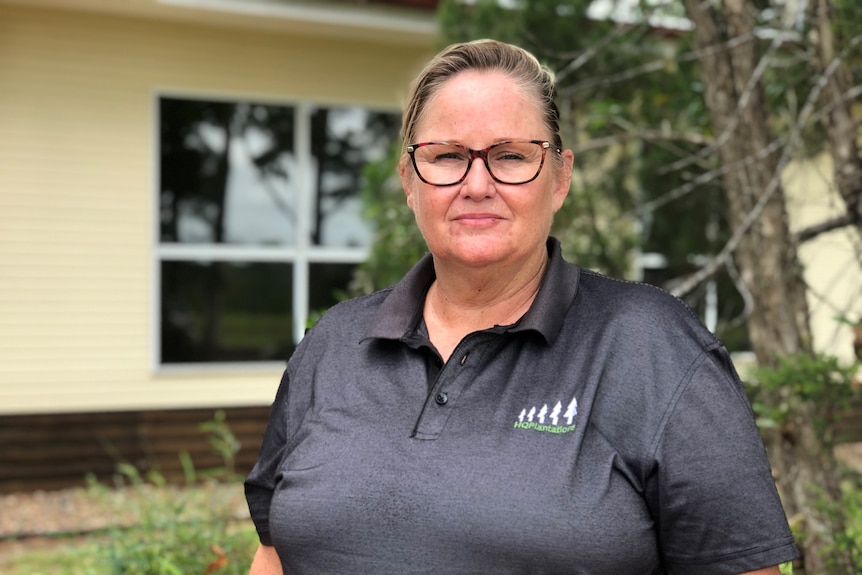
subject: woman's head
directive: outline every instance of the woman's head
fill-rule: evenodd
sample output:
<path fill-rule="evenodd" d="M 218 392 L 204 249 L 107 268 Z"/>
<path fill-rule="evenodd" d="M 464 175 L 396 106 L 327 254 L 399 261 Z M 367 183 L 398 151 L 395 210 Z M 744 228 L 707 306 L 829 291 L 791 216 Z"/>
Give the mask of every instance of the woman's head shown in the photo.
<path fill-rule="evenodd" d="M 517 266 L 546 257 L 545 244 L 555 212 L 560 208 L 569 190 L 573 157 L 571 150 L 561 150 L 552 74 L 525 50 L 500 42 L 485 40 L 450 46 L 433 59 L 413 85 L 405 114 L 403 133 L 407 147 L 398 167 L 408 204 L 437 263 L 450 261 L 473 267 L 509 263 Z"/>
<path fill-rule="evenodd" d="M 530 53 L 516 46 L 498 41 L 485 39 L 451 45 L 442 51 L 428 63 L 411 85 L 404 112 L 402 127 L 402 137 L 405 145 L 415 143 L 417 125 L 423 120 L 427 105 L 446 82 L 459 73 L 467 71 L 486 72 L 499 72 L 511 78 L 529 100 L 535 103 L 542 117 L 553 147 L 562 148 L 559 132 L 559 113 L 554 100 L 556 94 L 553 74 Z"/>

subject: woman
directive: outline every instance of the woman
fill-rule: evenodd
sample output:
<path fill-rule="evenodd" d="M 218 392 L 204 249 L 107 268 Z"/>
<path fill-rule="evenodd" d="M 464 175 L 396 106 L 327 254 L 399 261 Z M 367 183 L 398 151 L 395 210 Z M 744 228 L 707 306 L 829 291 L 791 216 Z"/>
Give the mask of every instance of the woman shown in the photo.
<path fill-rule="evenodd" d="M 290 361 L 277 394 L 258 462 L 246 481 L 247 500 L 262 543 L 252 564 L 252 574 L 286 573 L 695 574 L 778 574 L 777 565 L 797 555 L 748 403 L 724 348 L 679 301 L 653 287 L 608 279 L 565 262 L 549 228 L 569 189 L 574 154 L 560 143 L 552 77 L 527 51 L 488 40 L 450 46 L 429 63 L 412 86 L 401 132 L 407 145 L 400 166 L 402 186 L 430 252 L 394 287 L 333 307 L 306 336 Z"/>

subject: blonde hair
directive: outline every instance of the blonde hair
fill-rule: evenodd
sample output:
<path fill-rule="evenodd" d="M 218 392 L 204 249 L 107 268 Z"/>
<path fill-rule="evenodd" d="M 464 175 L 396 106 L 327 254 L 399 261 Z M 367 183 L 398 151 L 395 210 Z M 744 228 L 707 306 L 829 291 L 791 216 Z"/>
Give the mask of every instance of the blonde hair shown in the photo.
<path fill-rule="evenodd" d="M 559 112 L 555 102 L 556 91 L 553 73 L 528 51 L 514 45 L 490 39 L 483 39 L 453 44 L 444 49 L 431 60 L 414 80 L 408 93 L 402 123 L 401 135 L 405 146 L 414 143 L 416 127 L 423 117 L 424 111 L 428 103 L 447 81 L 462 71 L 491 71 L 502 72 L 518 83 L 526 95 L 533 97 L 542 114 L 546 126 L 552 136 L 552 147 L 563 148 L 559 132 Z"/>

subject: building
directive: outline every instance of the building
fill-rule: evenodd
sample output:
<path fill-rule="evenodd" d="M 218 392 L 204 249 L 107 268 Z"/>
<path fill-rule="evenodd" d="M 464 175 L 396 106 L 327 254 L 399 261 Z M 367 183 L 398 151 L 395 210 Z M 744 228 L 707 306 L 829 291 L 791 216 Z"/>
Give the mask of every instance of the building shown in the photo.
<path fill-rule="evenodd" d="M 176 472 L 176 453 L 191 448 L 196 465 L 215 464 L 197 426 L 225 407 L 229 426 L 242 442 L 240 468 L 252 459 L 285 362 L 311 314 L 335 301 L 334 292 L 364 255 L 370 236 L 358 199 L 362 163 L 386 152 L 386 143 L 397 131 L 400 104 L 409 80 L 435 48 L 434 1 L 377 2 L 260 0 L 0 0 L 0 318 L 0 490 L 81 483 L 87 470 L 106 477 L 119 459 Z"/>

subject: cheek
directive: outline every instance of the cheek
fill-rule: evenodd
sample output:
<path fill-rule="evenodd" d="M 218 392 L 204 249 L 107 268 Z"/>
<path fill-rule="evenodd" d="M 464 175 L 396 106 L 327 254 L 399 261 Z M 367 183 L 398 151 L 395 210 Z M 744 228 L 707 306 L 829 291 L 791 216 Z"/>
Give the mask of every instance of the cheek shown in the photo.
<path fill-rule="evenodd" d="M 420 228 L 425 227 L 424 222 L 429 219 L 429 214 L 433 208 L 428 204 L 429 200 L 422 190 L 413 187 L 407 195 L 407 205 L 413 213 L 415 222 Z"/>
<path fill-rule="evenodd" d="M 526 223 L 530 229 L 543 233 L 550 229 L 556 209 L 556 200 L 549 191 L 537 192 L 547 194 L 540 198 L 534 197 L 518 206 L 512 206 L 513 210 L 522 215 L 522 223 Z"/>

